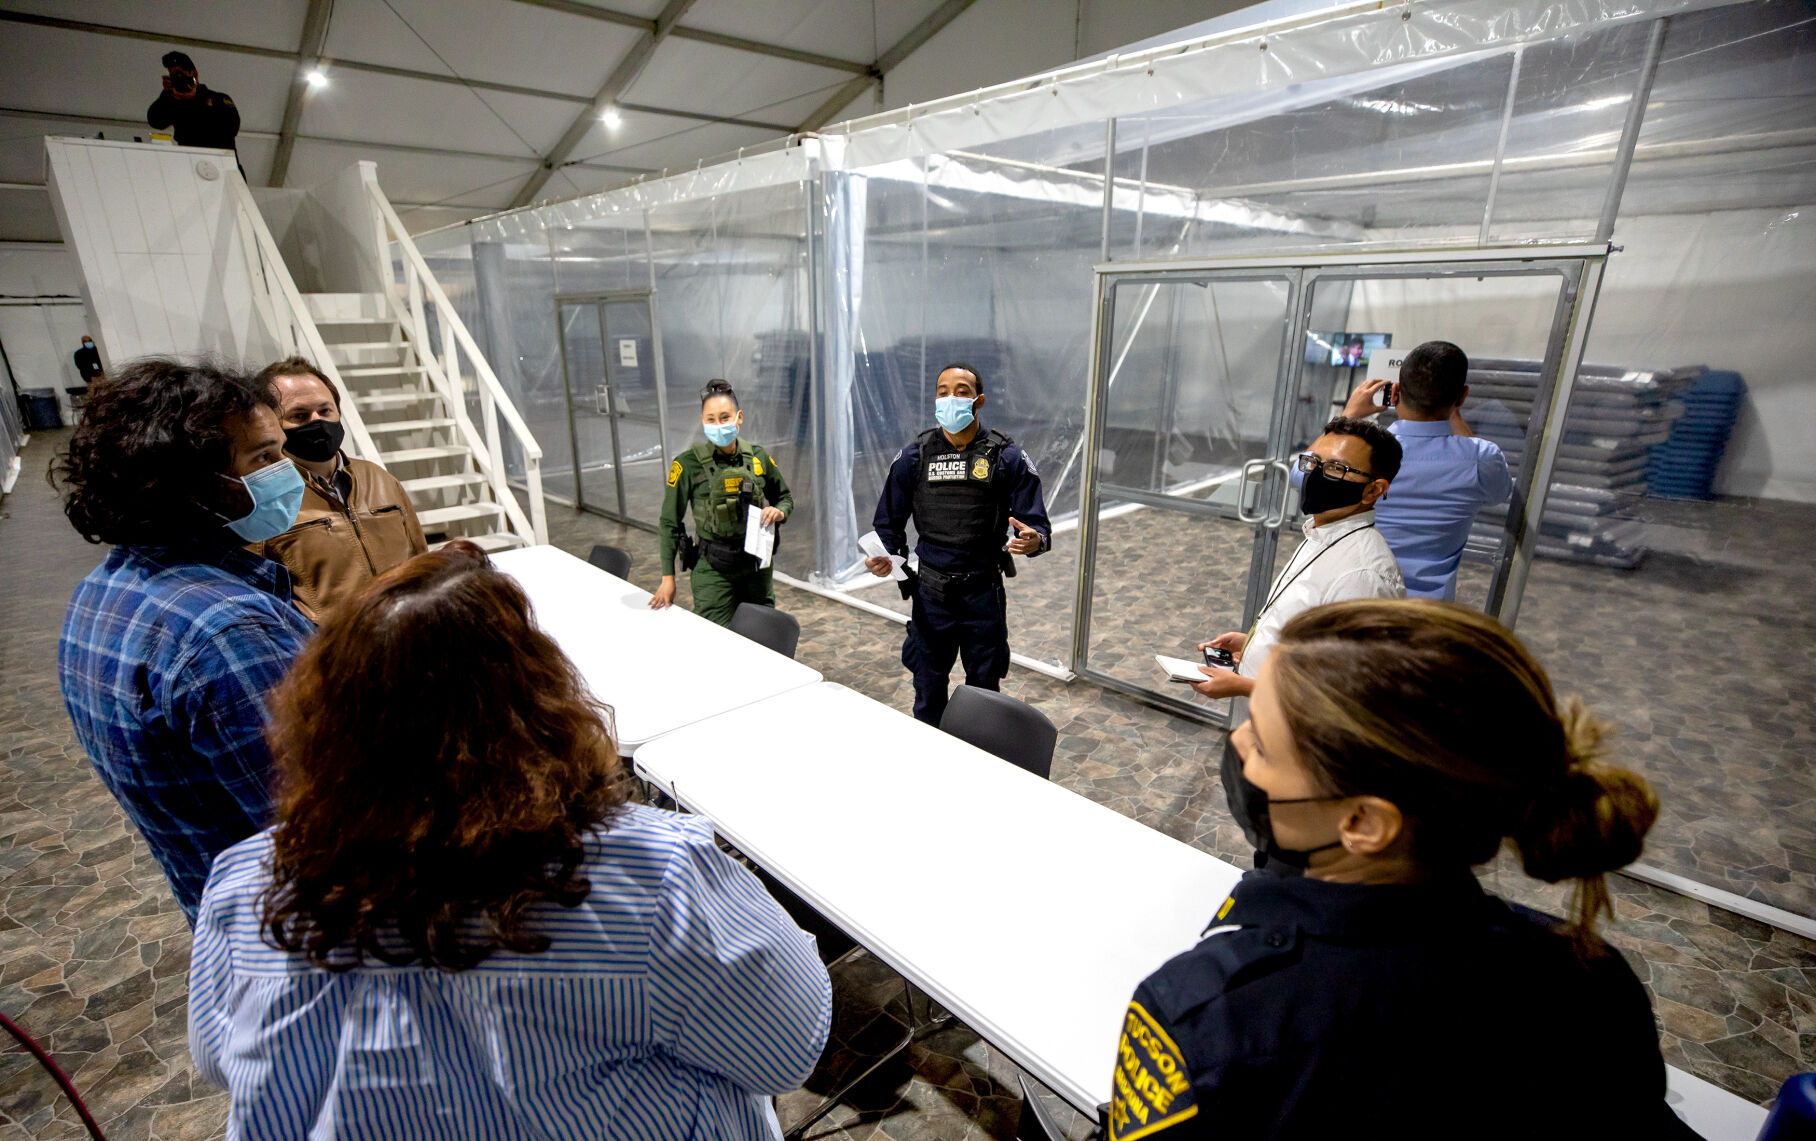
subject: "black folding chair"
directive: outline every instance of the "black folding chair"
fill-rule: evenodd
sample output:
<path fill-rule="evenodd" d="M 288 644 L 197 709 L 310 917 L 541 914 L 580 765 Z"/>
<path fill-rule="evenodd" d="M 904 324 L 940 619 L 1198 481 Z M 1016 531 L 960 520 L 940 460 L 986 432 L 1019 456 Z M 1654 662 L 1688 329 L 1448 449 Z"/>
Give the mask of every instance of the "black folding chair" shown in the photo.
<path fill-rule="evenodd" d="M 628 581 L 631 565 L 631 556 L 626 550 L 607 545 L 594 545 L 588 557 L 589 563 L 611 575 Z"/>
<path fill-rule="evenodd" d="M 999 692 L 961 685 L 953 693 L 939 725 L 942 730 L 1044 779 L 1049 778 L 1058 730 L 1047 717 L 1031 705 Z"/>
<path fill-rule="evenodd" d="M 738 605 L 730 623 L 730 629 L 789 658 L 794 658 L 799 639 L 800 631 L 798 619 L 771 606 L 745 602 Z"/>

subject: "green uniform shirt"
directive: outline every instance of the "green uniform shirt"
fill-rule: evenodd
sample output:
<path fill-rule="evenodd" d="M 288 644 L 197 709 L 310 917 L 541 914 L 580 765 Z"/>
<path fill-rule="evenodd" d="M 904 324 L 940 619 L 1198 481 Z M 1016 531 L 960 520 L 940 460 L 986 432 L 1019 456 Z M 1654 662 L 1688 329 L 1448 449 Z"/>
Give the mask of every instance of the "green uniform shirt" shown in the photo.
<path fill-rule="evenodd" d="M 659 524 L 659 563 L 663 576 L 673 575 L 675 555 L 683 528 L 683 515 L 691 501 L 698 537 L 722 539 L 742 538 L 744 527 L 740 524 L 734 534 L 718 534 L 709 529 L 710 511 L 710 478 L 721 467 L 749 466 L 753 475 L 761 478 L 764 503 L 779 509 L 787 518 L 795 508 L 791 492 L 770 455 L 761 446 L 748 443 L 741 438 L 736 441 L 736 458 L 711 450 L 703 463 L 694 448 L 689 448 L 673 461 L 667 475 L 667 486 Z"/>

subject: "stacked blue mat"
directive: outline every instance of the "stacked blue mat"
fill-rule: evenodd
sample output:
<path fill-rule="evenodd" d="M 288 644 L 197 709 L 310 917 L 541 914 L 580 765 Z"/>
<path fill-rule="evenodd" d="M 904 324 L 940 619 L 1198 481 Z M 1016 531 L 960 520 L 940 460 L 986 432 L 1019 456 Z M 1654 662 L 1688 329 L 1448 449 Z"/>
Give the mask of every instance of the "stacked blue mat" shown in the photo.
<path fill-rule="evenodd" d="M 1675 398 L 1683 404 L 1686 412 L 1673 424 L 1668 440 L 1652 450 L 1646 478 L 1648 494 L 1656 497 L 1702 501 L 1714 497 L 1712 486 L 1747 388 L 1742 377 L 1734 371 L 1709 370 Z"/>

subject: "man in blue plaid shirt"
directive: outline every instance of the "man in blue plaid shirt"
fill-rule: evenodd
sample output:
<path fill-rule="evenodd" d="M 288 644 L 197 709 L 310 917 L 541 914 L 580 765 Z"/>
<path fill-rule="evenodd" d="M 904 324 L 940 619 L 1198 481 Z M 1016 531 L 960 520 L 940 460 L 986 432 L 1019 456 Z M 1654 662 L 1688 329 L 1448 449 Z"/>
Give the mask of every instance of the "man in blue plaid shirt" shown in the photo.
<path fill-rule="evenodd" d="M 146 359 L 93 389 L 68 451 L 58 457 L 56 471 L 70 521 L 89 541 L 113 545 L 106 558 L 77 588 L 67 613 L 59 650 L 62 691 L 79 740 L 106 785 L 146 839 L 192 925 L 211 862 L 219 852 L 268 825 L 270 758 L 263 738 L 265 695 L 285 673 L 314 628 L 293 605 L 289 575 L 282 565 L 247 552 L 242 545 L 287 530 L 300 504 L 302 481 L 287 457 L 273 397 L 249 379 L 209 367 Z"/>

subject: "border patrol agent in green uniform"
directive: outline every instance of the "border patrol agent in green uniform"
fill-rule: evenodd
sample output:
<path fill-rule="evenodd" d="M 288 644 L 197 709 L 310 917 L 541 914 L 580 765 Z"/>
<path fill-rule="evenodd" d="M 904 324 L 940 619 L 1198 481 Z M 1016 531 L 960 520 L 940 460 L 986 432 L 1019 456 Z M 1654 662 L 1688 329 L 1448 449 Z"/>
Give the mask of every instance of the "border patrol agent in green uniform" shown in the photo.
<path fill-rule="evenodd" d="M 761 447 L 738 439 L 743 414 L 731 384 L 714 378 L 702 392 L 702 423 L 709 442 L 694 445 L 671 464 L 659 526 L 659 562 L 665 574 L 649 605 L 656 610 L 672 605 L 675 596 L 674 559 L 680 553 L 683 570 L 690 571 L 695 614 L 727 626 L 740 601 L 774 606 L 773 567 L 758 568 L 755 557 L 743 551 L 748 507 L 759 507 L 764 525 L 781 524 L 793 513 L 793 498 L 772 457 Z M 699 542 L 687 534 L 681 517 L 691 504 Z"/>

